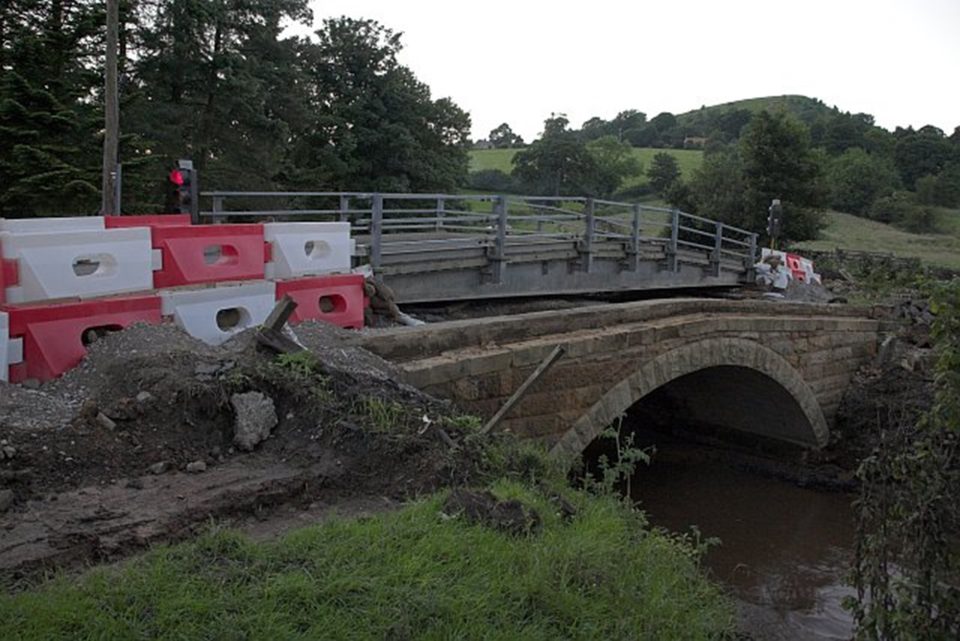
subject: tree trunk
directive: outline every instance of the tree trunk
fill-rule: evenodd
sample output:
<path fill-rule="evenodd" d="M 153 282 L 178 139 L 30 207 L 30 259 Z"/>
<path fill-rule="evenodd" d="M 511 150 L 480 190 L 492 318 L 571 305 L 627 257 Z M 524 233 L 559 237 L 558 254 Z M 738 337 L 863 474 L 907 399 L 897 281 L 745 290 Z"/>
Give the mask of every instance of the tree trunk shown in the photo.
<path fill-rule="evenodd" d="M 118 0 L 106 0 L 107 16 L 106 60 L 104 102 L 105 116 L 105 127 L 102 174 L 102 215 L 114 215 L 118 213 L 118 205 L 115 191 L 116 169 L 118 157 L 119 123 L 118 89 L 117 85 L 118 31 Z"/>

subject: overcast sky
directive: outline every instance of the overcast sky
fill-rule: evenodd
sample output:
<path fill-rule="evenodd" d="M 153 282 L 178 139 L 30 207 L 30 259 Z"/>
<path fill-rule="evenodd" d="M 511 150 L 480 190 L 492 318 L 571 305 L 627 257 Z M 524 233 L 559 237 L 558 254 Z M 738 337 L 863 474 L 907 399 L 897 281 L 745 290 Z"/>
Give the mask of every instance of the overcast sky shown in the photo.
<path fill-rule="evenodd" d="M 529 141 L 538 135 L 551 112 L 565 112 L 575 127 L 594 115 L 609 119 L 619 111 L 633 107 L 652 117 L 662 111 L 680 113 L 707 105 L 766 95 L 799 94 L 818 98 L 845 111 L 872 113 L 881 127 L 936 125 L 949 133 L 960 124 L 960 0 L 594 0 L 582 1 L 554 0 L 311 0 L 317 26 L 323 18 L 342 15 L 374 19 L 404 35 L 400 61 L 431 87 L 434 97 L 448 96 L 472 115 L 474 139 L 485 138 L 490 130 L 504 121 Z"/>

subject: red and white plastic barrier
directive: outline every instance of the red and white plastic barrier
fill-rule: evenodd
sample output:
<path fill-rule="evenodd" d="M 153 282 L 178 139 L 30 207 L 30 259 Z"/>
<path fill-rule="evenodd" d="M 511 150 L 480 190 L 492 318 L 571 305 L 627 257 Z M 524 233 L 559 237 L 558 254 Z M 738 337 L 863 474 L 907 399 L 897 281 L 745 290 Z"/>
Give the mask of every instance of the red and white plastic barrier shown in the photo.
<path fill-rule="evenodd" d="M 0 233 L 0 252 L 4 264 L 2 282 L 5 289 L 5 303 L 18 303 L 80 297 L 85 298 L 152 289 L 153 281 L 150 229 L 142 228 L 127 229 L 68 231 L 45 233 Z"/>
<path fill-rule="evenodd" d="M 13 219 L 0 219 L 0 232 L 23 233 L 48 233 L 82 231 L 101 231 L 106 228 L 104 218 L 100 216 L 83 216 L 79 217 L 56 217 Z"/>
<path fill-rule="evenodd" d="M 118 330 L 137 322 L 157 324 L 161 321 L 161 302 L 159 296 L 111 298 L 94 301 L 61 303 L 7 308 L 6 312 L 8 316 L 10 343 L 19 343 L 22 354 L 18 354 L 18 345 L 14 344 L 12 353 L 8 350 L 10 382 L 20 382 L 27 379 L 50 380 L 61 375 L 78 364 L 86 352 L 84 336 L 90 329 Z"/>
<path fill-rule="evenodd" d="M 327 322 L 344 328 L 362 328 L 364 323 L 364 311 L 367 301 L 364 291 L 364 277 L 359 274 L 344 274 L 276 282 L 276 296 L 278 300 L 288 294 L 298 305 L 290 319 L 290 323 L 294 324 L 307 320 L 317 320 Z"/>
<path fill-rule="evenodd" d="M 142 215 L 108 216 L 104 217 L 105 227 L 109 229 L 114 228 L 145 227 L 152 228 L 156 227 L 179 226 L 187 226 L 191 225 L 191 218 L 189 214 L 163 214 L 161 215 Z"/>
<path fill-rule="evenodd" d="M 265 267 L 265 276 L 269 279 L 283 279 L 332 273 L 348 273 L 351 268 L 352 245 L 350 235 L 350 224 L 346 222 L 296 222 L 294 223 L 267 223 L 263 225 L 265 241 L 271 245 L 271 256 Z"/>
<path fill-rule="evenodd" d="M 275 305 L 275 284 L 271 282 L 257 282 L 238 285 L 191 290 L 172 290 L 161 293 L 163 315 L 172 317 L 173 321 L 190 335 L 211 345 L 221 344 L 239 332 L 263 323 Z"/>
<path fill-rule="evenodd" d="M 9 316 L 6 312 L 0 311 L 0 381 L 9 381 L 9 365 L 12 360 L 11 355 L 12 348 L 9 338 Z"/>
<path fill-rule="evenodd" d="M 263 279 L 265 262 L 269 257 L 269 250 L 264 241 L 262 224 L 238 224 L 233 225 L 175 226 L 158 225 L 150 229 L 153 247 L 161 252 L 160 269 L 154 273 L 153 284 L 156 288 L 176 287 L 186 285 L 230 281 Z"/>

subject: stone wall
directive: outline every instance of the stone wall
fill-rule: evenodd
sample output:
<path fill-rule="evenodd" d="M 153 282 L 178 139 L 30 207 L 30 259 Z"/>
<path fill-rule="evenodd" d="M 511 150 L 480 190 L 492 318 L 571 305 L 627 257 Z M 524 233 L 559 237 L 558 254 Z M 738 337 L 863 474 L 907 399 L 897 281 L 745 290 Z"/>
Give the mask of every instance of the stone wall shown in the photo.
<path fill-rule="evenodd" d="M 571 452 L 586 445 L 596 433 L 638 399 L 667 382 L 701 369 L 726 365 L 748 368 L 769 377 L 790 393 L 807 420 L 807 435 L 794 430 L 772 436 L 813 445 L 824 445 L 835 412 L 855 370 L 875 355 L 883 323 L 877 310 L 832 306 L 795 305 L 757 301 L 711 301 L 687 299 L 612 305 L 441 324 L 395 331 L 364 339 L 364 346 L 402 364 L 410 383 L 434 395 L 454 399 L 468 411 L 491 417 L 556 345 L 565 344 L 567 352 L 510 413 L 501 426 L 525 437 L 540 439 Z"/>

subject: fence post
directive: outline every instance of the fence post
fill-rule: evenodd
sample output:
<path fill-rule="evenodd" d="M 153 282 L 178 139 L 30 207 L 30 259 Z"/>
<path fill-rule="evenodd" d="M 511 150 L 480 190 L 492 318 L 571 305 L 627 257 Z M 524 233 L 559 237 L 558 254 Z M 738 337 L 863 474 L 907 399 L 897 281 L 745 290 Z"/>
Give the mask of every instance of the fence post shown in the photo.
<path fill-rule="evenodd" d="M 757 255 L 756 257 L 758 235 L 755 233 L 750 233 L 748 240 L 749 245 L 748 250 L 748 254 L 745 261 L 746 279 L 748 283 L 752 283 L 755 280 L 754 267 L 757 261 Z"/>
<path fill-rule="evenodd" d="M 218 214 L 224 210 L 224 196 L 214 196 L 212 203 L 212 209 L 213 217 L 212 222 L 215 224 L 220 224 L 223 220 Z M 201 220 L 196 222 L 202 222 Z"/>
<path fill-rule="evenodd" d="M 445 200 L 442 196 L 437 198 L 436 215 L 437 217 L 435 227 L 436 231 L 440 231 L 443 227 L 443 220 L 445 213 Z"/>
<path fill-rule="evenodd" d="M 501 195 L 497 197 L 494 210 L 497 217 L 497 226 L 494 250 L 494 254 L 491 258 L 491 271 L 493 283 L 502 284 L 504 279 L 504 274 L 506 259 L 506 254 L 505 250 L 506 242 L 508 219 L 507 202 L 505 196 Z"/>
<path fill-rule="evenodd" d="M 349 217 L 350 197 L 342 194 L 339 198 L 339 207 L 338 220 L 341 222 L 349 222 Z"/>
<path fill-rule="evenodd" d="M 582 270 L 588 273 L 592 271 L 593 265 L 593 249 L 595 234 L 595 207 L 593 198 L 587 198 L 585 202 L 584 220 L 585 226 L 583 241 L 581 265 Z"/>
<path fill-rule="evenodd" d="M 723 223 L 719 222 L 715 222 L 715 231 L 714 248 L 711 257 L 711 272 L 714 277 L 719 277 L 720 273 L 722 243 L 723 237 Z"/>
<path fill-rule="evenodd" d="M 640 257 L 641 205 L 638 203 L 633 205 L 633 213 L 631 235 L 631 244 L 630 251 L 631 255 L 630 266 L 631 270 L 635 272 L 639 271 Z"/>
<path fill-rule="evenodd" d="M 671 230 L 670 241 L 667 250 L 667 258 L 668 270 L 672 272 L 679 271 L 678 251 L 679 231 L 680 224 L 679 217 L 680 211 L 674 207 L 671 212 Z"/>
<path fill-rule="evenodd" d="M 372 196 L 371 222 L 370 233 L 370 264 L 375 273 L 381 267 L 382 250 L 383 202 L 383 195 L 375 192 Z"/>

